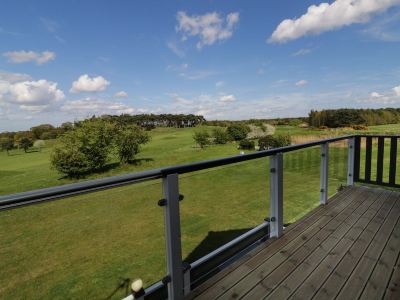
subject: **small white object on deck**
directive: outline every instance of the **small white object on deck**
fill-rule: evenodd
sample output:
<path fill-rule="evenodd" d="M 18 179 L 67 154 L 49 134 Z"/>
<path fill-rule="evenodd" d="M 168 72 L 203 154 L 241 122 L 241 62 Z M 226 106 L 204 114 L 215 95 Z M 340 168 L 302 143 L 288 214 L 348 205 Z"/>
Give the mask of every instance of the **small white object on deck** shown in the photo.
<path fill-rule="evenodd" d="M 140 279 L 136 279 L 132 282 L 131 287 L 131 288 L 133 292 L 137 292 L 141 290 L 143 287 L 143 281 Z"/>

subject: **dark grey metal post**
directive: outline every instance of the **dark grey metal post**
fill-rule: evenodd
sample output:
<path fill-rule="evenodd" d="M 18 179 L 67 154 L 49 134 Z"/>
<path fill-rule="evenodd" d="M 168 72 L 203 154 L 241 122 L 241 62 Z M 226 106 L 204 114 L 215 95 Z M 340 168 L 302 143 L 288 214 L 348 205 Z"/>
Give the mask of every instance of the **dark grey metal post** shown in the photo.
<path fill-rule="evenodd" d="M 191 290 L 191 271 L 189 267 L 188 269 L 184 271 L 183 276 L 183 284 L 184 294 L 185 296 L 189 295 L 189 294 Z"/>
<path fill-rule="evenodd" d="M 328 143 L 321 145 L 321 150 L 320 171 L 320 204 L 322 205 L 326 204 L 328 197 L 328 181 L 329 161 L 329 143 Z"/>
<path fill-rule="evenodd" d="M 355 153 L 354 149 L 355 143 L 355 138 L 353 137 L 348 139 L 348 159 L 347 178 L 347 185 L 351 186 L 354 185 L 354 159 Z"/>
<path fill-rule="evenodd" d="M 167 270 L 169 278 L 168 289 L 168 299 L 174 299 L 179 300 L 183 299 L 183 269 L 181 249 L 180 215 L 179 208 L 179 195 L 178 174 L 170 174 L 163 178 L 163 191 L 166 202 L 164 207 L 166 248 L 167 260 Z"/>
<path fill-rule="evenodd" d="M 282 234 L 283 228 L 283 153 L 279 153 L 270 157 L 270 237 L 278 237 Z"/>

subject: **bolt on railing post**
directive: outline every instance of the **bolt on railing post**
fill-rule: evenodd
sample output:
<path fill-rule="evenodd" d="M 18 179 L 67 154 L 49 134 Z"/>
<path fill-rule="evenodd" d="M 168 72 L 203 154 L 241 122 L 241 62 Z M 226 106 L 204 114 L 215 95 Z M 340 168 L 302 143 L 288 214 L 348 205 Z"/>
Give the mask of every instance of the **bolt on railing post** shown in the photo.
<path fill-rule="evenodd" d="M 168 299 L 176 299 L 178 300 L 183 299 L 183 267 L 181 249 L 180 215 L 179 208 L 179 193 L 178 174 L 170 174 L 163 178 L 163 191 L 165 199 L 164 211 L 165 229 L 166 244 L 167 266 L 167 270 L 169 278 L 168 287 Z"/>
<path fill-rule="evenodd" d="M 321 145 L 321 150 L 320 171 L 320 204 L 322 205 L 326 204 L 328 197 L 328 182 L 329 160 L 329 143 L 324 143 L 326 144 Z"/>
<path fill-rule="evenodd" d="M 347 185 L 351 186 L 354 185 L 354 169 L 355 145 L 355 138 L 353 137 L 348 139 L 348 158 L 347 177 Z"/>
<path fill-rule="evenodd" d="M 277 237 L 281 236 L 283 229 L 283 153 L 279 153 L 270 157 L 270 226 L 270 237 Z"/>

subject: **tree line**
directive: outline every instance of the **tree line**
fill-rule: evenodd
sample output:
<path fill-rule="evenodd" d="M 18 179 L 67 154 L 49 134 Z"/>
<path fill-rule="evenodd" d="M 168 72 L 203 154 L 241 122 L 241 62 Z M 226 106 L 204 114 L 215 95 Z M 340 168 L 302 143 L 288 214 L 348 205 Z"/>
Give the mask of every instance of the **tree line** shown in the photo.
<path fill-rule="evenodd" d="M 103 120 L 121 127 L 133 125 L 141 127 L 150 130 L 156 127 L 175 127 L 179 128 L 190 127 L 194 127 L 206 121 L 204 117 L 200 115 L 187 114 L 141 114 L 135 115 L 124 114 L 120 115 L 112 115 L 92 116 L 89 120 Z M 0 149 L 8 152 L 15 148 L 21 148 L 25 150 L 25 153 L 37 140 L 44 140 L 55 139 L 79 126 L 87 120 L 82 121 L 68 122 L 63 123 L 58 127 L 48 124 L 43 124 L 29 128 L 31 130 L 12 132 L 0 132 Z"/>
<path fill-rule="evenodd" d="M 151 129 L 157 127 L 178 127 L 176 128 L 194 127 L 205 122 L 206 121 L 204 117 L 200 115 L 186 114 L 141 114 L 135 115 L 124 114 L 120 115 L 104 115 L 99 118 L 103 119 L 107 119 L 112 121 L 118 124 L 125 125 L 136 125 L 147 129 Z"/>
<path fill-rule="evenodd" d="M 217 127 L 212 130 L 211 134 L 205 129 L 194 132 L 193 138 L 196 144 L 200 146 L 200 148 L 204 148 L 209 145 L 214 144 L 218 145 L 225 144 L 232 141 L 238 142 L 239 149 L 255 150 L 256 141 L 258 141 L 259 150 L 264 150 L 287 146 L 291 144 L 291 138 L 287 135 L 270 135 L 256 136 L 252 138 L 249 138 L 249 133 L 251 132 L 251 128 L 247 125 L 242 123 L 235 123 L 225 127 Z"/>
<path fill-rule="evenodd" d="M 324 126 L 332 128 L 344 127 L 348 127 L 356 125 L 362 125 L 367 126 L 391 124 L 400 123 L 400 108 L 382 108 L 380 109 L 332 109 L 317 111 L 311 110 L 308 121 L 310 126 L 319 128 Z"/>
<path fill-rule="evenodd" d="M 42 124 L 37 126 L 31 127 L 29 131 L 7 132 L 0 132 L 0 149 L 8 152 L 15 148 L 22 148 L 26 153 L 28 149 L 34 145 L 35 141 L 54 139 L 63 134 L 74 129 L 74 124 L 70 122 L 66 122 L 57 127 L 50 124 Z"/>

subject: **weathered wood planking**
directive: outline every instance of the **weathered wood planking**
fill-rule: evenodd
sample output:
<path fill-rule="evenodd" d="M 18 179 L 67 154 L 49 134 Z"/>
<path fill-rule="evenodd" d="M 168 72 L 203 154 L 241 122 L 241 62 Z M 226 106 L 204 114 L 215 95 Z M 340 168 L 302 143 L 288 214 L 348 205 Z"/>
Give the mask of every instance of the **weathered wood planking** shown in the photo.
<path fill-rule="evenodd" d="M 321 206 L 316 209 L 316 213 L 313 213 L 290 226 L 285 230 L 283 236 L 278 239 L 272 239 L 267 241 L 266 246 L 259 251 L 254 251 L 249 258 L 239 262 L 239 264 L 236 264 L 221 275 L 216 280 L 212 278 L 207 282 L 193 291 L 189 298 L 204 299 L 215 299 L 235 284 L 242 278 L 251 272 L 257 264 L 259 264 L 270 257 L 280 249 L 290 243 L 303 232 L 318 221 L 324 216 L 334 214 L 329 210 L 337 208 L 338 203 L 342 206 L 348 205 L 351 201 L 350 196 L 354 193 L 361 193 L 360 189 L 350 187 L 337 194 L 325 206 Z"/>
<path fill-rule="evenodd" d="M 229 267 L 200 286 L 189 295 L 188 299 L 333 299 L 400 299 L 400 193 L 385 190 L 362 187 L 349 187 L 336 195 L 324 206 L 319 207 L 286 229 L 282 237 L 267 241 Z"/>

